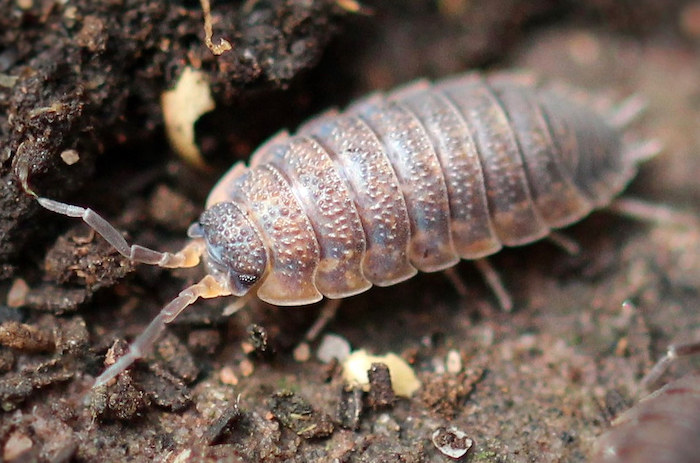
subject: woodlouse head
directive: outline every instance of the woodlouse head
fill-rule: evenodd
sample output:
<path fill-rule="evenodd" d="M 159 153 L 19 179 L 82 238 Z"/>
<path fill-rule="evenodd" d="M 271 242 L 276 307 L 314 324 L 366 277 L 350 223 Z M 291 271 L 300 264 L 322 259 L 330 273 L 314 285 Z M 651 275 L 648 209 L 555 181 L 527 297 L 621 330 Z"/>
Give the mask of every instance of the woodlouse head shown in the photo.
<path fill-rule="evenodd" d="M 230 289 L 235 296 L 243 296 L 265 276 L 268 261 L 265 247 L 259 233 L 244 211 L 235 202 L 223 202 L 214 205 L 202 213 L 198 223 L 194 224 L 190 229 L 190 236 L 196 238 L 201 237 L 205 239 L 208 253 L 207 264 L 212 274 L 223 274 L 228 276 Z"/>

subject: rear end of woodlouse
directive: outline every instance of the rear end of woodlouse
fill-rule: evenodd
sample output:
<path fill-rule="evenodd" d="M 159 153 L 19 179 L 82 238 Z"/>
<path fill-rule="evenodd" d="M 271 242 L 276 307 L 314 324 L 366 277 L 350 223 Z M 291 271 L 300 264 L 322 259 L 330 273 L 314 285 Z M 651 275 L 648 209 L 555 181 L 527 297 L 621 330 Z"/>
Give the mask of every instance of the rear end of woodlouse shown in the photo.
<path fill-rule="evenodd" d="M 689 375 L 672 382 L 649 395 L 613 421 L 611 429 L 600 437 L 595 444 L 591 463 L 695 463 L 700 461 L 700 391 L 700 375 Z"/>

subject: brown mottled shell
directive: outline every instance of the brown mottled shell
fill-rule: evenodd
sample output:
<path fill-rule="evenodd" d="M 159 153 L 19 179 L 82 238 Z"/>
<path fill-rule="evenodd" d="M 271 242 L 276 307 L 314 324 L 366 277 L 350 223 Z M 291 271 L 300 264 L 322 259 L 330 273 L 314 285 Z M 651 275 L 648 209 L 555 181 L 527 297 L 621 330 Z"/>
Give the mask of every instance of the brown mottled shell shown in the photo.
<path fill-rule="evenodd" d="M 591 463 L 694 463 L 700 460 L 698 448 L 700 432 L 700 376 L 690 375 L 673 382 L 654 392 L 613 421 L 613 427 L 596 441 Z"/>
<path fill-rule="evenodd" d="M 637 171 L 628 146 L 606 112 L 597 110 L 574 91 L 558 90 L 521 74 L 484 75 L 472 73 L 432 83 L 421 81 L 385 94 L 373 94 L 341 112 L 332 111 L 306 122 L 295 135 L 278 134 L 253 153 L 249 169 L 239 163 L 214 187 L 206 206 L 233 200 L 248 210 L 268 248 L 269 261 L 257 294 L 263 300 L 278 305 L 300 305 L 318 301 L 321 297 L 340 298 L 360 293 L 373 285 L 384 286 L 399 283 L 420 271 L 433 272 L 452 266 L 460 259 L 477 259 L 497 252 L 503 246 L 524 245 L 546 236 L 551 230 L 578 221 L 594 208 L 607 205 Z"/>

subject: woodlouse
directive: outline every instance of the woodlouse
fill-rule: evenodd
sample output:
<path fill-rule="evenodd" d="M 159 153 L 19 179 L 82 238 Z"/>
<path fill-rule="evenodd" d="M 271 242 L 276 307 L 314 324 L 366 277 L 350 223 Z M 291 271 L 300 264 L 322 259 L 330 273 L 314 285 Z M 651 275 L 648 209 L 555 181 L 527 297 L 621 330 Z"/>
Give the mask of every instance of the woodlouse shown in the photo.
<path fill-rule="evenodd" d="M 590 463 L 693 463 L 698 461 L 698 435 L 700 431 L 700 375 L 694 374 L 685 376 L 670 383 L 646 396 L 635 405 L 613 420 L 611 429 L 596 440 Z M 680 356 L 695 355 L 700 351 L 700 342 L 670 346 L 666 356 L 661 359 L 641 382 L 648 386 L 657 381 L 668 365 Z"/>
<path fill-rule="evenodd" d="M 373 285 L 388 286 L 410 278 L 419 271 L 432 272 L 452 267 L 459 259 L 478 259 L 496 252 L 503 246 L 526 245 L 584 217 L 595 208 L 606 206 L 636 173 L 638 162 L 658 152 L 656 142 L 631 142 L 622 130 L 640 111 L 638 98 L 621 105 L 603 104 L 572 89 L 542 84 L 525 73 L 467 74 L 431 83 L 422 80 L 385 94 L 374 94 L 353 104 L 343 112 L 332 111 L 306 122 L 292 137 L 283 131 L 253 153 L 249 168 L 239 162 L 220 180 L 207 199 L 207 208 L 188 233 L 193 240 L 183 251 L 172 255 L 125 243 L 120 233 L 91 210 L 38 197 L 41 206 L 59 213 L 83 219 L 124 255 L 136 261 L 170 267 L 194 266 L 205 253 L 209 275 L 169 303 L 123 356 L 96 380 L 97 386 L 116 376 L 150 347 L 166 324 L 199 297 L 244 296 L 254 289 L 260 299 L 276 305 L 303 305 L 327 298 L 343 298 L 365 291 Z M 27 166 L 20 166 L 19 175 L 27 191 Z"/>

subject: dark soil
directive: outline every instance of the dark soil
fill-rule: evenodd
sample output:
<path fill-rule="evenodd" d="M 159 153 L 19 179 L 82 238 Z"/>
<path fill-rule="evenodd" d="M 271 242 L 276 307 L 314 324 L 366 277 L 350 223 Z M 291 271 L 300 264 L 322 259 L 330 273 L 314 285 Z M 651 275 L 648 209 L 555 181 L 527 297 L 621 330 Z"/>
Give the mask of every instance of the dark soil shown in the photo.
<path fill-rule="evenodd" d="M 217 57 L 205 46 L 200 2 L 0 0 L 0 349 L 0 461 L 305 461 L 381 462 L 448 461 L 430 441 L 436 429 L 463 430 L 474 442 L 464 462 L 585 462 L 596 437 L 642 393 L 639 379 L 670 342 L 700 340 L 700 181 L 700 4 L 692 1 L 420 0 L 364 2 L 359 14 L 348 10 L 352 2 L 327 0 L 214 1 L 214 42 L 224 36 L 234 48 Z M 199 215 L 208 191 L 230 164 L 247 157 L 264 138 L 295 125 L 326 107 L 343 105 L 360 95 L 423 77 L 434 78 L 474 68 L 527 68 L 546 76 L 619 97 L 636 93 L 648 99 L 649 107 L 639 132 L 664 142 L 665 152 L 646 164 L 625 195 L 665 205 L 689 220 L 638 221 L 601 211 L 564 232 L 583 247 L 574 257 L 547 242 L 502 252 L 493 259 L 514 299 L 515 312 L 505 314 L 468 261 L 458 266 L 469 292 L 461 298 L 444 277 L 433 273 L 390 288 L 376 288 L 345 301 L 328 330 L 373 353 L 395 352 L 411 363 L 423 385 L 411 399 L 394 397 L 382 365 L 373 368 L 373 392 L 345 386 L 338 365 L 319 363 L 312 343 L 310 361 L 296 362 L 292 353 L 319 312 L 319 308 L 283 309 L 257 304 L 231 317 L 222 316 L 226 299 L 198 303 L 175 322 L 154 351 L 111 385 L 91 392 L 92 381 L 169 299 L 202 276 L 203 269 L 170 271 L 131 264 L 81 224 L 43 210 L 20 186 L 17 166 L 29 164 L 29 185 L 41 195 L 93 208 L 125 232 L 129 241 L 164 250 L 178 250 L 185 242 L 187 225 Z M 209 78 L 217 108 L 196 123 L 196 140 L 211 171 L 198 171 L 176 156 L 165 140 L 160 101 L 161 92 L 172 87 L 186 66 L 204 71 Z M 669 378 L 697 368 L 692 359 L 675 364 Z M 68 166 L 61 154 L 78 152 L 79 162 Z"/>

